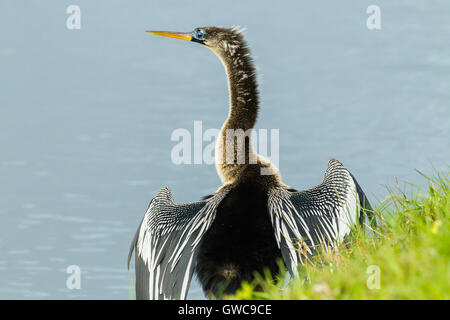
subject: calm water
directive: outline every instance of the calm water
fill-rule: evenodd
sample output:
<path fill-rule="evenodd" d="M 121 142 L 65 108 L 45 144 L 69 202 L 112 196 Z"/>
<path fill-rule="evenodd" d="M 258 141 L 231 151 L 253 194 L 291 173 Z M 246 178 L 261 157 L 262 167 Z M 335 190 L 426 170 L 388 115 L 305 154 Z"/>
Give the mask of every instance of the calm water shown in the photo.
<path fill-rule="evenodd" d="M 371 199 L 382 199 L 386 193 L 384 185 L 394 183 L 397 176 L 401 181 L 425 184 L 414 169 L 430 173 L 433 165 L 438 169 L 444 169 L 450 158 L 450 1 L 433 1 L 432 5 L 425 1 L 296 1 L 275 5 L 273 1 L 242 2 L 234 1 L 210 2 L 141 1 L 137 4 L 120 1 L 34 1 L 2 0 L 0 7 L 0 299 L 75 298 L 100 299 L 129 299 L 129 281 L 135 275 L 126 271 L 126 258 L 130 242 L 150 199 L 164 185 L 170 186 L 177 202 L 193 201 L 216 190 L 220 183 L 212 165 L 174 165 L 170 159 L 172 131 L 178 127 L 192 130 L 194 120 L 203 120 L 203 128 L 219 128 L 227 114 L 228 96 L 223 67 L 213 54 L 199 45 L 149 36 L 142 31 L 149 29 L 188 31 L 201 25 L 245 26 L 259 69 L 262 97 L 262 109 L 257 128 L 280 128 L 280 169 L 286 183 L 300 189 L 311 187 L 320 181 L 329 158 L 336 157 L 352 171 Z M 65 22 L 67 5 L 77 3 L 82 11 L 81 30 L 67 30 Z M 366 7 L 377 3 L 381 8 L 382 30 L 370 31 L 366 28 Z M 82 271 L 80 291 L 66 289 L 66 267 L 77 264 Z M 202 298 L 197 282 L 193 283 L 189 298 Z"/>

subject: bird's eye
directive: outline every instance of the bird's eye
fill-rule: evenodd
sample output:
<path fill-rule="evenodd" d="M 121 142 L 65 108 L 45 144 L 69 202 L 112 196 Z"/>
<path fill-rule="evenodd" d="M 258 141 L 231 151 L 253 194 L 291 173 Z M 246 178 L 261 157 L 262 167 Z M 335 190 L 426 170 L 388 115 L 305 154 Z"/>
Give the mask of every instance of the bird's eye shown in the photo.
<path fill-rule="evenodd" d="M 197 39 L 198 40 L 204 40 L 205 36 L 205 33 L 203 29 L 196 29 L 193 33 L 193 37 Z"/>

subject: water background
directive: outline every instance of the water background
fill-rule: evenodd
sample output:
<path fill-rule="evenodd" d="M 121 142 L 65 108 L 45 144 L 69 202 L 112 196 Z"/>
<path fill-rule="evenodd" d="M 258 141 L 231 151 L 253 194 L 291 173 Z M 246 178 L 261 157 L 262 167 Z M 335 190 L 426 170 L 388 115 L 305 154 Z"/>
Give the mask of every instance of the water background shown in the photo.
<path fill-rule="evenodd" d="M 162 186 L 169 185 L 177 202 L 191 202 L 215 191 L 221 183 L 212 165 L 174 165 L 170 159 L 172 130 L 179 128 L 193 129 L 194 120 L 202 120 L 204 128 L 220 128 L 228 112 L 227 83 L 222 65 L 213 53 L 197 44 L 150 36 L 144 29 L 190 31 L 202 25 L 242 26 L 247 28 L 247 38 L 253 50 L 259 74 L 262 104 L 257 128 L 280 128 L 280 168 L 284 182 L 298 189 L 310 188 L 320 182 L 329 157 L 336 157 L 353 173 L 373 202 L 386 196 L 385 185 L 395 185 L 395 178 L 424 186 L 424 181 L 413 169 L 431 174 L 433 165 L 439 170 L 446 170 L 450 154 L 450 1 L 411 1 L 220 1 L 47 1 L 2 0 L 0 7 L 0 299 L 129 299 L 129 282 L 135 275 L 126 271 L 126 258 L 130 242 L 149 201 Z M 375 3 L 381 7 L 382 30 L 371 31 L 366 28 L 366 7 Z M 67 30 L 66 9 L 72 3 L 81 7 L 81 30 Z M 66 268 L 70 265 L 81 266 L 81 290 L 66 289 Z M 188 297 L 203 298 L 198 283 L 194 282 Z"/>

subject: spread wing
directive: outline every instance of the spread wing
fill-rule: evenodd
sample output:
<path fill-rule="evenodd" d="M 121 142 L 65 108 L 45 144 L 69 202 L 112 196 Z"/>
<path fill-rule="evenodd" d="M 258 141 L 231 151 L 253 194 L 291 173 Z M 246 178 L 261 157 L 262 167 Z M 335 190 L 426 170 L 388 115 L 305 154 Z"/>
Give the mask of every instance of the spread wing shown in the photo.
<path fill-rule="evenodd" d="M 136 299 L 185 299 L 190 283 L 196 262 L 196 256 L 198 245 L 204 235 L 209 228 L 215 217 L 217 207 L 228 192 L 228 188 L 222 188 L 206 200 L 187 204 L 174 204 L 169 188 L 163 187 L 151 201 L 133 240 L 128 257 L 128 266 L 130 261 L 133 250 L 135 250 L 136 294 Z"/>
<path fill-rule="evenodd" d="M 319 247 L 329 249 L 342 241 L 346 235 L 350 234 L 357 221 L 362 222 L 362 214 L 363 208 L 371 210 L 370 204 L 356 181 L 347 169 L 337 160 L 331 158 L 321 184 L 311 189 L 303 191 L 291 191 L 281 187 L 272 189 L 269 193 L 268 205 L 276 240 L 281 250 L 284 262 L 292 275 L 297 275 L 297 265 L 309 254 Z"/>

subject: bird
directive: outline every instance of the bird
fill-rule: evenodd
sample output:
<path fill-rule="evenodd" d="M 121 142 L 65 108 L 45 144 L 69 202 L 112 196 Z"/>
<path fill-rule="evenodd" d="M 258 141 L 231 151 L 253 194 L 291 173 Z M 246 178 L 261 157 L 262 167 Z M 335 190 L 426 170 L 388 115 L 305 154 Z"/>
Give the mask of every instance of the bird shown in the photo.
<path fill-rule="evenodd" d="M 212 194 L 192 203 L 175 203 L 169 188 L 163 187 L 150 202 L 133 239 L 128 256 L 128 269 L 132 255 L 135 250 L 135 283 L 136 299 L 186 299 L 191 280 L 196 274 L 206 297 L 220 298 L 227 294 L 233 294 L 239 289 L 243 281 L 252 281 L 257 273 L 263 274 L 266 269 L 274 276 L 280 272 L 280 260 L 292 278 L 299 275 L 299 269 L 309 256 L 320 250 L 330 250 L 342 243 L 353 231 L 356 225 L 363 225 L 372 209 L 366 196 L 353 175 L 337 160 L 331 157 L 321 183 L 311 189 L 299 191 L 284 184 L 277 167 L 254 151 L 250 142 L 250 137 L 242 134 L 253 128 L 257 119 L 259 108 L 259 94 L 256 71 L 250 49 L 242 29 L 238 27 L 225 28 L 213 26 L 195 28 L 192 32 L 146 31 L 150 34 L 189 41 L 211 49 L 221 61 L 227 74 L 229 94 L 229 114 L 222 127 L 215 146 L 216 170 L 223 184 Z M 228 132 L 240 132 L 240 135 L 227 135 Z"/>

